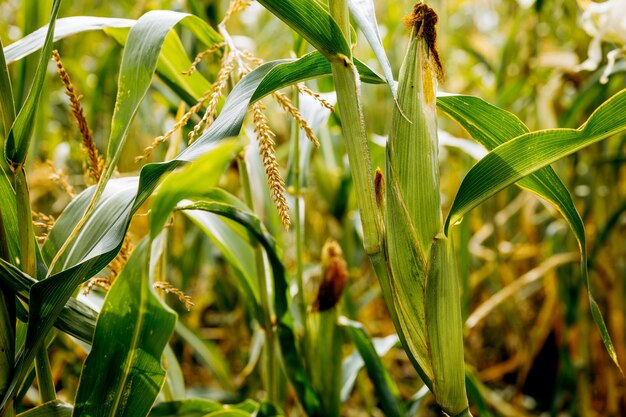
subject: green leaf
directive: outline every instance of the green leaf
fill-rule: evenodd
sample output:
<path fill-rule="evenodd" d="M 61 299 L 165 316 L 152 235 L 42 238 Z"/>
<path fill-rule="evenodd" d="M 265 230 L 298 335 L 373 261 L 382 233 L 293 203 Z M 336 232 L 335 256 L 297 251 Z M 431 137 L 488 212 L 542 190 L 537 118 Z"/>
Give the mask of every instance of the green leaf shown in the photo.
<path fill-rule="evenodd" d="M 126 177 L 128 178 L 110 180 L 95 209 L 107 215 L 94 216 L 88 220 L 85 226 L 75 239 L 72 246 L 61 257 L 54 272 L 66 270 L 83 262 L 95 255 L 115 249 L 117 242 L 102 239 L 110 231 L 116 231 L 124 227 L 124 223 L 128 220 L 139 181 L 139 177 Z M 49 263 L 70 234 L 75 224 L 82 216 L 95 191 L 95 187 L 91 187 L 80 194 L 67 206 L 57 221 L 42 248 L 42 254 L 45 262 Z"/>
<path fill-rule="evenodd" d="M 295 0 L 289 1 L 287 5 L 284 0 L 259 0 L 259 3 L 279 18 L 326 56 L 329 60 L 340 54 L 347 56 L 351 56 L 350 48 L 341 30 L 337 24 L 317 0 Z"/>
<path fill-rule="evenodd" d="M 9 132 L 5 145 L 5 155 L 8 162 L 13 165 L 22 165 L 26 158 L 34 125 L 34 121 L 45 79 L 47 69 L 47 65 L 52 52 L 54 27 L 61 0 L 55 0 L 53 5 L 48 29 L 35 76 L 30 91 Z"/>
<path fill-rule="evenodd" d="M 70 298 L 64 307 L 57 320 L 54 324 L 58 329 L 67 333 L 88 344 L 92 342 L 97 316 L 97 312 L 90 307 L 74 298 Z M 14 295 L 28 302 L 30 289 L 38 280 L 28 275 L 15 266 L 1 259 L 0 260 L 0 286 L 4 286 L 12 291 Z M 28 322 L 28 314 L 25 310 L 22 316 L 18 310 L 18 318 L 24 322 Z"/>
<path fill-rule="evenodd" d="M 109 28 L 130 28 L 135 24 L 136 20 L 127 19 L 84 16 L 75 16 L 57 19 L 54 29 L 54 42 L 73 35 L 89 31 L 102 30 Z M 48 31 L 48 26 L 44 26 L 8 46 L 4 49 L 7 63 L 15 62 L 35 52 L 41 48 L 45 41 L 46 35 Z"/>
<path fill-rule="evenodd" d="M 626 113 L 623 108 L 626 104 L 626 90 L 622 90 L 600 106 L 579 129 L 550 129 L 523 134 L 496 147 L 472 168 L 465 177 L 455 198 L 446 222 L 446 232 L 451 224 L 458 222 L 466 213 L 499 191 L 542 168 L 591 144 L 607 138 L 626 130 Z"/>
<path fill-rule="evenodd" d="M 71 417 L 73 409 L 71 405 L 59 400 L 55 400 L 53 401 L 47 402 L 20 414 L 16 415 L 19 417 Z"/>
<path fill-rule="evenodd" d="M 84 364 L 76 398 L 73 416 L 126 416 L 139 417 L 147 415 L 158 395 L 165 378 L 165 371 L 161 366 L 161 355 L 173 331 L 176 320 L 176 314 L 163 304 L 153 291 L 148 278 L 148 241 L 144 240 L 134 251 L 128 262 L 108 293 L 98 319 L 92 349 Z"/>
<path fill-rule="evenodd" d="M 392 69 L 384 48 L 382 44 L 382 40 L 379 33 L 375 12 L 374 2 L 371 0 L 349 0 L 348 3 L 351 14 L 368 41 L 382 68 L 385 79 L 392 93 L 393 98 L 397 100 L 397 86 L 393 76 Z"/>
<path fill-rule="evenodd" d="M 157 64 L 156 73 L 168 86 L 185 100 L 192 105 L 197 103 L 197 98 L 201 96 L 210 89 L 211 84 L 203 77 L 198 70 L 189 75 L 182 74 L 190 68 L 191 62 L 183 45 L 178 35 L 175 31 L 171 31 L 165 38 Z M 103 31 L 116 40 L 120 45 L 125 46 L 128 36 L 129 28 L 107 27 Z"/>
<path fill-rule="evenodd" d="M 204 417 L 249 417 L 252 415 L 251 414 L 247 412 L 242 410 L 232 409 L 222 409 L 224 410 L 219 410 L 208 414 Z"/>
<path fill-rule="evenodd" d="M 0 116 L 1 116 L 4 129 L 4 139 L 8 136 L 9 131 L 15 119 L 15 107 L 11 83 L 4 51 L 1 40 L 0 41 L 0 90 L 3 94 L 0 94 Z M 2 168 L 6 169 L 6 165 L 0 165 Z M 1 158 L 3 164 L 5 163 L 4 158 Z"/>
<path fill-rule="evenodd" d="M 191 398 L 183 400 L 160 403 L 151 410 L 149 417 L 198 417 L 219 416 L 272 417 L 280 415 L 273 407 L 265 403 L 259 404 L 253 401 L 248 400 L 240 404 L 232 405 L 224 405 L 217 402 L 203 399 Z"/>
<path fill-rule="evenodd" d="M 228 223 L 222 218 L 212 213 L 201 211 L 197 211 L 185 210 L 183 213 L 209 237 L 232 268 L 240 288 L 246 299 L 249 304 L 249 311 L 258 319 L 262 318 L 260 308 L 254 254 L 251 243 L 241 234 L 233 229 L 238 226 L 243 229 L 239 224 Z M 216 200 L 217 196 L 213 196 L 209 199 Z M 216 188 L 215 192 L 220 192 Z"/>
<path fill-rule="evenodd" d="M 442 95 L 437 98 L 438 107 L 464 127 L 472 137 L 489 151 L 514 138 L 528 133 L 530 129 L 514 115 L 488 103 L 478 97 L 459 95 Z M 560 179 L 551 167 L 547 166 L 516 182 L 517 185 L 534 193 L 551 203 L 564 217 L 569 224 L 579 242 L 581 247 L 585 247 L 584 225 L 575 207 L 570 194 Z"/>
<path fill-rule="evenodd" d="M 180 74 L 192 65 L 178 36 L 175 32 L 170 31 L 165 40 L 158 61 L 156 69 L 157 74 L 162 77 L 168 85 L 180 94 L 184 95 L 186 100 L 194 102 L 210 88 L 210 83 L 198 72 L 188 75 Z M 135 25 L 137 20 L 87 16 L 75 16 L 56 20 L 54 37 L 55 41 L 74 35 L 90 31 L 101 30 L 113 38 L 123 46 L 126 42 L 130 28 Z M 10 63 L 23 58 L 36 51 L 42 47 L 47 29 L 47 25 L 6 47 L 7 61 Z M 203 37 L 205 43 L 213 40 L 215 35 L 207 32 Z"/>
<path fill-rule="evenodd" d="M 3 250 L 7 250 L 7 260 L 17 265 L 20 257 L 19 232 L 17 206 L 17 197 L 8 175 L 10 171 L 5 171 L 4 164 L 0 164 L 0 194 L 2 197 L 0 200 L 0 237 L 6 246 Z"/>
<path fill-rule="evenodd" d="M 288 291 L 288 283 L 284 266 L 281 260 L 274 239 L 267 231 L 260 220 L 253 214 L 232 205 L 219 202 L 202 201 L 186 206 L 180 207 L 180 210 L 204 210 L 227 218 L 245 226 L 248 231 L 255 237 L 265 250 L 268 256 L 272 269 L 274 281 L 274 310 L 277 321 L 277 332 L 283 360 L 285 364 L 285 369 L 290 381 L 294 387 L 303 406 L 309 415 L 318 415 L 320 402 L 307 379 L 302 360 L 298 353 L 294 330 L 294 322 L 288 307 L 289 296 Z"/>
<path fill-rule="evenodd" d="M 276 90 L 275 85 L 287 86 L 302 81 L 329 76 L 331 75 L 331 66 L 328 60 L 318 52 L 314 51 L 301 57 L 297 60 L 282 60 L 285 64 L 272 69 L 266 76 L 262 83 L 255 92 L 252 98 L 253 101 L 258 100 Z M 384 83 L 380 76 L 362 62 L 355 60 L 355 65 L 358 69 L 361 80 L 364 82 L 376 84 Z"/>
<path fill-rule="evenodd" d="M 271 406 L 265 403 L 259 404 L 251 400 L 247 400 L 239 404 L 231 405 L 225 405 L 214 401 L 197 398 L 189 398 L 184 400 L 163 402 L 154 406 L 150 412 L 149 417 L 197 417 L 220 416 L 273 417 L 281 415 Z"/>
<path fill-rule="evenodd" d="M 3 197 L 0 201 L 0 250 L 0 258 L 4 258 L 11 262 L 16 262 L 20 255 L 19 244 L 18 240 L 19 232 L 17 216 L 16 195 L 12 185 L 8 176 L 10 169 L 7 163 L 4 153 L 4 144 L 2 140 L 1 144 L 3 153 L 0 159 L 0 193 Z M 0 41 L 0 92 L 0 117 L 1 115 L 4 130 L 3 135 L 3 141 L 7 137 L 14 122 L 15 118 L 15 108 L 12 89 L 1 40 Z M 1 341 L 0 346 L 4 347 L 7 355 L 13 355 L 12 350 Z M 0 357 L 0 368 L 7 369 L 11 369 L 12 365 L 9 367 Z M 3 320 L 0 320 L 0 328 L 2 328 Z M 3 384 L 3 379 L 0 379 L 0 385 Z M 0 388 L 0 393 L 4 389 Z"/>
<path fill-rule="evenodd" d="M 161 230 L 166 223 L 176 205 L 184 198 L 191 199 L 201 198 L 216 185 L 225 170 L 243 146 L 239 140 L 230 140 L 213 144 L 213 149 L 205 151 L 204 155 L 186 166 L 180 170 L 169 175 L 160 186 L 152 204 L 152 209 L 150 217 L 150 234 L 153 239 Z"/>
<path fill-rule="evenodd" d="M 361 323 L 342 317 L 339 324 L 345 326 L 365 365 L 369 377 L 373 385 L 381 407 L 386 416 L 391 417 L 398 417 L 407 415 L 403 407 L 398 389 L 381 360 L 379 355 L 372 341 L 365 331 Z M 393 344 L 397 343 L 398 340 L 396 336 Z"/>
<path fill-rule="evenodd" d="M 152 11 L 143 15 L 130 30 L 122 58 L 115 110 L 113 115 L 105 165 L 105 175 L 110 175 L 120 157 L 130 124 L 152 81 L 152 76 L 156 69 L 158 58 L 166 37 L 175 25 L 181 23 L 209 47 L 222 39 L 207 23 L 192 15 L 167 11 Z"/>
<path fill-rule="evenodd" d="M 582 148 L 626 130 L 626 89 L 616 94 L 600 106 L 579 129 L 552 129 L 526 133 L 496 147 L 474 166 L 465 177 L 456 196 L 445 223 L 446 234 L 450 226 L 461 220 L 464 214 L 504 188 L 564 157 L 576 152 Z M 593 318 L 600 331 L 603 342 L 611 358 L 621 371 L 611 339 L 597 304 L 589 291 L 589 299 Z M 581 273 L 584 281 L 589 289 L 584 229 L 582 224 L 575 228 L 576 223 L 570 223 L 579 242 L 581 254 Z"/>
<path fill-rule="evenodd" d="M 209 413 L 223 409 L 223 405 L 217 402 L 209 400 L 194 398 L 187 399 L 167 402 L 165 402 L 155 405 L 149 413 L 149 417 L 202 417 Z"/>

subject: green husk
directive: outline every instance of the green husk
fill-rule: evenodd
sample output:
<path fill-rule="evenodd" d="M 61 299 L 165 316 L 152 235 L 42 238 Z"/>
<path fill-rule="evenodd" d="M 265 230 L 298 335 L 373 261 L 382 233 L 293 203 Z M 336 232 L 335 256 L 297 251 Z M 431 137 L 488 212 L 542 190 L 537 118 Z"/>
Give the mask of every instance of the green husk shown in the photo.
<path fill-rule="evenodd" d="M 426 289 L 426 314 L 430 359 L 434 376 L 432 389 L 439 405 L 451 416 L 468 415 L 468 402 L 465 384 L 465 372 L 463 348 L 462 320 L 458 273 L 453 247 L 451 239 L 443 238 L 436 238 L 432 246 Z"/>
<path fill-rule="evenodd" d="M 391 273 L 387 274 L 401 339 L 424 381 L 434 394 L 437 402 L 448 415 L 455 416 L 469 413 L 465 387 L 461 309 L 457 271 L 451 242 L 444 238 L 439 189 L 438 146 L 435 92 L 437 80 L 442 74 L 435 42 L 435 25 L 438 18 L 432 9 L 421 3 L 415 6 L 413 13 L 406 21 L 412 26 L 408 50 L 400 71 L 398 90 L 398 107 L 394 112 L 387 150 L 385 204 L 385 237 L 388 263 Z"/>

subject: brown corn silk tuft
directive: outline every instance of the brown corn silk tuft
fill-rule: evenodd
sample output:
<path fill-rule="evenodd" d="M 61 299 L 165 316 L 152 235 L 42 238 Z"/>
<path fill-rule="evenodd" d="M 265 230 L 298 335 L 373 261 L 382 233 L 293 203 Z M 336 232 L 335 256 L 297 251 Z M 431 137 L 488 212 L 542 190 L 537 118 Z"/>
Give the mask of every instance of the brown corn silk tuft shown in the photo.
<path fill-rule="evenodd" d="M 437 34 L 436 27 L 438 20 L 438 16 L 434 10 L 424 3 L 419 3 L 415 5 L 412 13 L 403 19 L 404 23 L 411 28 L 415 28 L 415 35 L 424 39 L 428 47 L 431 59 L 431 63 L 439 81 L 443 80 L 445 75 L 439 52 L 437 46 Z"/>
<path fill-rule="evenodd" d="M 322 250 L 322 257 L 323 279 L 319 286 L 317 296 L 313 305 L 313 311 L 325 311 L 335 307 L 340 299 L 349 276 L 349 271 L 340 246 L 336 241 L 330 240 L 324 246 Z"/>
<path fill-rule="evenodd" d="M 381 168 L 377 168 L 375 172 L 374 183 L 375 192 L 376 196 L 376 202 L 379 209 L 383 208 L 384 200 L 384 195 L 385 191 L 384 186 L 385 186 L 384 181 L 384 177 Z"/>

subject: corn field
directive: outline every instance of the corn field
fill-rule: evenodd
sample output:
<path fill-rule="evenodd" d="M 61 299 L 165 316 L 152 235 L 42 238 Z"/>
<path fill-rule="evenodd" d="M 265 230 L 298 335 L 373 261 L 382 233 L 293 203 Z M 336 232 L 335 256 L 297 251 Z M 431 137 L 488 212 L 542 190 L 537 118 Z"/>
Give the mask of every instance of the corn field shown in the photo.
<path fill-rule="evenodd" d="M 389 1 L 359 0 L 166 0 L 121 1 L 2 0 L 0 10 L 0 417 L 127 417 L 420 416 L 626 416 L 626 251 L 626 0 L 474 0 Z"/>

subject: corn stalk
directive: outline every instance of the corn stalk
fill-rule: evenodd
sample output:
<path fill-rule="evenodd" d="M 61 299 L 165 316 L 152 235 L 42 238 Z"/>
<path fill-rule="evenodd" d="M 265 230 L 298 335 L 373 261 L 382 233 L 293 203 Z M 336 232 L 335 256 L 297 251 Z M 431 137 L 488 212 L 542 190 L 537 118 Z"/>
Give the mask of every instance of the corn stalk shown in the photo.
<path fill-rule="evenodd" d="M 376 269 L 385 298 L 401 340 L 419 374 L 434 394 L 437 402 L 446 413 L 452 416 L 470 416 L 465 387 L 461 308 L 458 284 L 458 275 L 451 241 L 444 236 L 439 192 L 438 145 L 435 95 L 437 79 L 442 73 L 436 46 L 436 13 L 423 3 L 418 3 L 407 20 L 412 27 L 409 45 L 400 73 L 398 89 L 398 105 L 394 112 L 386 159 L 385 184 L 379 171 L 374 182 L 369 156 L 360 100 L 358 78 L 351 56 L 338 55 L 331 61 L 343 131 L 362 221 L 365 248 Z M 330 0 L 330 12 L 348 38 L 349 32 L 347 5 L 343 0 Z"/>

